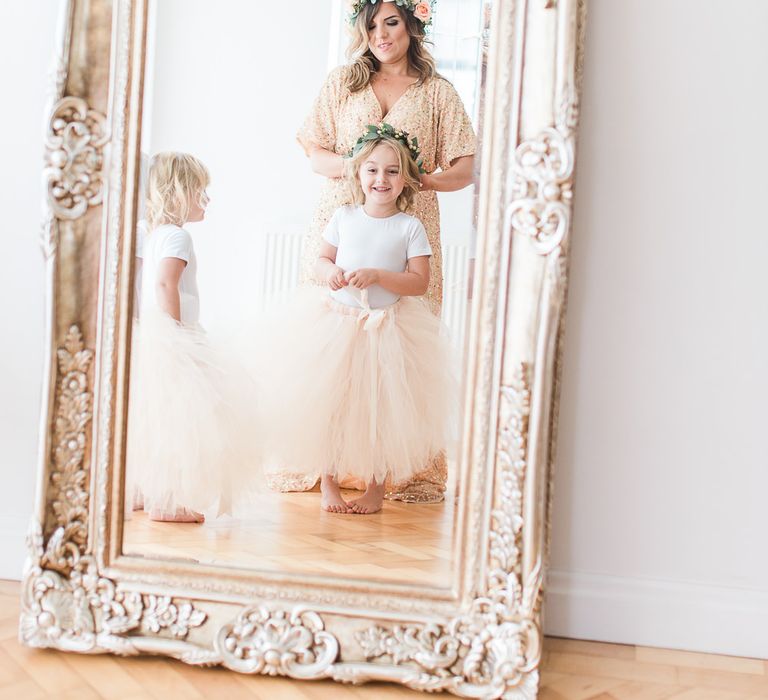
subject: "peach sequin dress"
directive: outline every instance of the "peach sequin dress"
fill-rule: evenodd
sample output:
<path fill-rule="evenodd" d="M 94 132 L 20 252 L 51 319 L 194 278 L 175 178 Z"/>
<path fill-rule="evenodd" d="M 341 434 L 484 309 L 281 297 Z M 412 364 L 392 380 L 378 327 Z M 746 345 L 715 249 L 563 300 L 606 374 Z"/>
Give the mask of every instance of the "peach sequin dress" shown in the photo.
<path fill-rule="evenodd" d="M 348 66 L 340 66 L 330 73 L 298 135 L 298 139 L 306 151 L 311 144 L 345 156 L 369 125 L 384 121 L 418 138 L 424 170 L 428 173 L 447 169 L 455 159 L 475 154 L 476 138 L 470 119 L 456 90 L 447 80 L 437 77 L 410 86 L 385 116 L 371 85 L 351 94 L 345 86 Z M 324 182 L 319 203 L 315 211 L 310 230 L 303 243 L 301 262 L 301 282 L 311 284 L 324 229 L 333 214 L 338 208 L 352 202 L 342 179 L 327 178 Z M 430 285 L 425 297 L 433 313 L 440 314 L 443 282 L 439 208 L 436 193 L 429 191 L 417 194 L 413 207 L 407 212 L 422 220 L 432 249 Z M 437 502 L 444 498 L 447 479 L 446 457 L 442 454 L 407 482 L 388 485 L 387 498 L 419 502 Z M 269 477 L 272 487 L 282 491 L 307 490 L 313 487 L 319 477 L 280 472 Z M 364 488 L 364 484 L 344 482 L 345 487 Z"/>

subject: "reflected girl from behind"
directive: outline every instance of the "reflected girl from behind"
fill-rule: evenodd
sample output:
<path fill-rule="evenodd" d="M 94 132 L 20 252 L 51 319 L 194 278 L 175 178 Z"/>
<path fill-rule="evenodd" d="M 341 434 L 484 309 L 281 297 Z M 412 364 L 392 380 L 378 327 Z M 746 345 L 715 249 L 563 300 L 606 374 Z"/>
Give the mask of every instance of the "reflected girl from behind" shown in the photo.
<path fill-rule="evenodd" d="M 146 205 L 147 231 L 142 244 L 142 283 L 139 318 L 134 324 L 128 429 L 127 469 L 128 497 L 136 507 L 145 509 L 152 520 L 203 523 L 205 510 L 230 511 L 234 487 L 241 493 L 258 471 L 248 458 L 244 431 L 238 430 L 245 418 L 242 409 L 249 397 L 235 394 L 236 383 L 229 361 L 210 344 L 199 322 L 200 307 L 196 275 L 197 263 L 192 237 L 184 225 L 203 220 L 208 202 L 206 191 L 210 179 L 207 169 L 196 157 L 183 153 L 167 152 L 154 155 L 149 170 Z"/>

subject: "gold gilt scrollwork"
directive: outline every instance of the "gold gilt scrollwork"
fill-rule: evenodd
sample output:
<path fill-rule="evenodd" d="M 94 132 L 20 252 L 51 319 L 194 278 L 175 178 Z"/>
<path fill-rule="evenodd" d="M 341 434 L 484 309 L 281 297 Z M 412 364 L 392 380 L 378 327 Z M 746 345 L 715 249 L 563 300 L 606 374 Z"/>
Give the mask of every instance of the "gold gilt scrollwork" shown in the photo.
<path fill-rule="evenodd" d="M 108 140 L 105 115 L 89 108 L 84 99 L 68 96 L 59 100 L 53 107 L 47 128 L 44 177 L 47 186 L 48 203 L 53 214 L 58 219 L 73 220 L 82 216 L 88 207 L 101 203 L 103 191 L 103 149 Z"/>

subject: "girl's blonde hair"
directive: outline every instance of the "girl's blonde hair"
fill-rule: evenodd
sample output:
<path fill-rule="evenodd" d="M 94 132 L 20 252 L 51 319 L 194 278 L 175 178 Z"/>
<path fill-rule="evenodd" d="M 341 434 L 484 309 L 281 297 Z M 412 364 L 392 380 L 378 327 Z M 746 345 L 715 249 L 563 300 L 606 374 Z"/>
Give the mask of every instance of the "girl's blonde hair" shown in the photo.
<path fill-rule="evenodd" d="M 420 189 L 420 175 L 418 166 L 411 156 L 408 147 L 395 138 L 382 134 L 379 138 L 368 141 L 351 157 L 345 161 L 345 170 L 344 175 L 349 187 L 353 203 L 357 205 L 365 204 L 365 197 L 359 177 L 359 170 L 375 148 L 382 144 L 386 144 L 394 150 L 398 159 L 399 170 L 405 181 L 403 189 L 395 202 L 400 211 L 404 212 L 412 205 L 415 195 Z"/>
<path fill-rule="evenodd" d="M 184 225 L 188 219 L 191 201 L 197 197 L 199 205 L 204 206 L 205 190 L 210 181 L 209 172 L 203 163 L 192 155 L 176 152 L 161 152 L 154 156 L 150 164 L 147 187 L 146 206 L 146 216 L 150 230 L 164 224 Z"/>
<path fill-rule="evenodd" d="M 369 49 L 369 35 L 368 28 L 376 12 L 382 5 L 381 3 L 373 4 L 369 3 L 359 12 L 351 29 L 352 37 L 346 53 L 350 64 L 346 79 L 346 87 L 352 94 L 368 86 L 373 74 L 380 70 L 380 63 Z M 409 64 L 419 75 L 418 84 L 422 84 L 429 78 L 438 76 L 435 60 L 426 48 L 426 33 L 424 24 L 410 12 L 392 3 L 405 23 L 410 39 L 407 55 Z"/>

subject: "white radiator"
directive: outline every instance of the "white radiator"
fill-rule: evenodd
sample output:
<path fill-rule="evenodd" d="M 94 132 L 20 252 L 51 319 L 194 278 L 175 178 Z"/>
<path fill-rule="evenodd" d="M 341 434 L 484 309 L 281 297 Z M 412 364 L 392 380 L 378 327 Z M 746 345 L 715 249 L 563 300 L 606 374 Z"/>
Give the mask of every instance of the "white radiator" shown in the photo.
<path fill-rule="evenodd" d="M 464 335 L 466 331 L 469 260 L 467 245 L 450 244 L 443 247 L 443 294 L 442 319 L 449 329 L 452 341 L 459 349 L 463 348 Z"/>
<path fill-rule="evenodd" d="M 262 257 L 263 265 L 262 269 L 261 302 L 262 308 L 267 308 L 273 304 L 283 301 L 291 290 L 297 286 L 298 282 L 302 235 L 292 234 L 273 234 L 264 237 L 264 249 Z"/>

